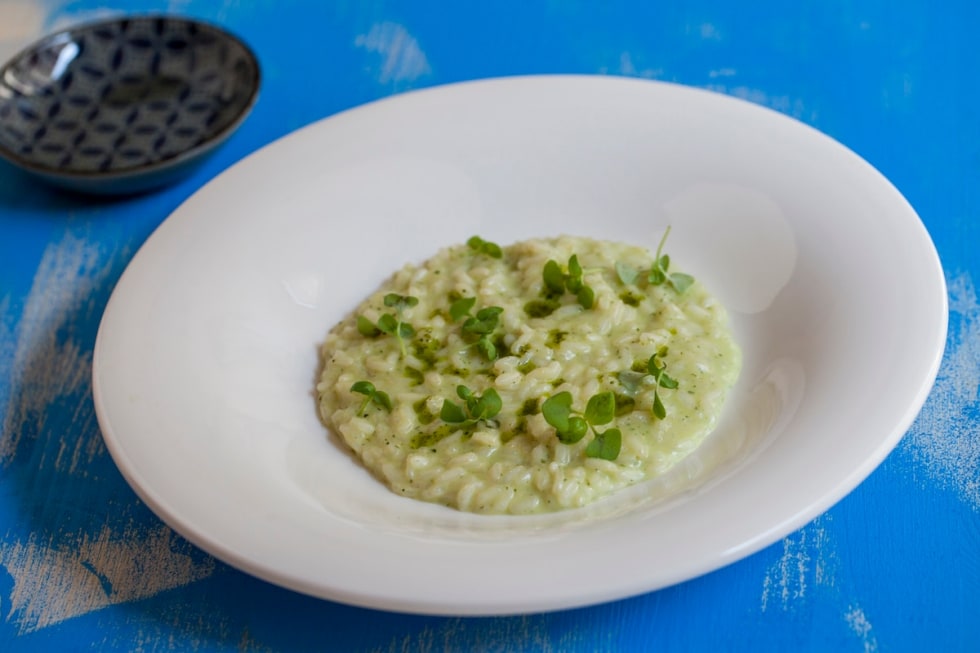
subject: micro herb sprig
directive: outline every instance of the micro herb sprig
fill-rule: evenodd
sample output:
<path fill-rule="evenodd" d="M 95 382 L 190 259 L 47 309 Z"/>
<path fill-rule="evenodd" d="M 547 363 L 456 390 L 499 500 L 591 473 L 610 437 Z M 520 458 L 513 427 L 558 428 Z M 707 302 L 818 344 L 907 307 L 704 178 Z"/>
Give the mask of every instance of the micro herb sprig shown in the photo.
<path fill-rule="evenodd" d="M 457 396 L 464 401 L 461 405 L 447 399 L 444 400 L 440 411 L 440 419 L 444 422 L 463 428 L 475 425 L 482 421 L 487 422 L 497 415 L 502 407 L 502 400 L 494 388 L 487 389 L 482 395 L 478 395 L 464 385 L 458 385 L 456 389 Z"/>
<path fill-rule="evenodd" d="M 369 381 L 357 381 L 351 387 L 351 392 L 363 395 L 365 396 L 356 414 L 362 417 L 369 404 L 373 403 L 382 408 L 390 412 L 392 409 L 392 403 L 388 394 L 379 390 Z"/>
<path fill-rule="evenodd" d="M 650 284 L 659 286 L 667 282 L 677 293 L 682 293 L 688 289 L 694 282 L 694 278 L 690 275 L 677 272 L 673 273 L 669 273 L 670 259 L 669 255 L 662 253 L 664 245 L 670 232 L 670 226 L 668 226 L 665 231 L 658 245 L 655 256 L 654 262 L 647 279 Z"/>
<path fill-rule="evenodd" d="M 450 316 L 455 322 L 467 317 L 461 328 L 467 338 L 476 340 L 471 345 L 476 347 L 487 360 L 491 362 L 497 360 L 499 352 L 492 337 L 498 326 L 500 317 L 504 309 L 497 306 L 493 306 L 482 308 L 474 315 L 470 313 L 476 302 L 476 297 L 460 298 L 451 304 L 449 311 Z"/>
<path fill-rule="evenodd" d="M 612 461 L 617 458 L 621 450 L 622 436 L 620 429 L 611 428 L 601 433 L 596 427 L 610 423 L 614 419 L 616 411 L 616 402 L 614 392 L 608 391 L 596 394 L 589 399 L 584 413 L 576 413 L 572 408 L 572 394 L 566 391 L 553 395 L 542 403 L 541 412 L 548 424 L 555 428 L 558 440 L 566 444 L 573 444 L 579 442 L 591 428 L 595 438 L 586 446 L 585 453 L 586 457 L 599 458 Z"/>
<path fill-rule="evenodd" d="M 480 237 L 475 235 L 467 240 L 468 247 L 476 252 L 498 259 L 502 258 L 503 253 L 501 247 L 495 243 L 484 240 Z"/>
<path fill-rule="evenodd" d="M 376 324 L 361 314 L 357 318 L 357 330 L 366 337 L 375 337 L 383 333 L 395 336 L 398 341 L 402 356 L 407 355 L 405 340 L 415 335 L 415 330 L 412 325 L 402 319 L 405 310 L 418 304 L 419 300 L 412 296 L 405 296 L 394 293 L 384 295 L 383 302 L 386 307 L 395 309 L 393 313 L 386 313 L 380 316 Z"/>
<path fill-rule="evenodd" d="M 640 270 L 626 263 L 617 261 L 615 264 L 615 272 L 620 281 L 625 285 L 633 285 L 639 277 L 640 273 Z"/>
<path fill-rule="evenodd" d="M 580 306 L 587 310 L 593 307 L 595 299 L 594 289 L 584 283 L 583 277 L 584 271 L 579 262 L 577 255 L 573 254 L 569 259 L 566 272 L 556 261 L 549 259 L 542 269 L 542 277 L 544 285 L 542 291 L 542 298 L 528 302 L 524 308 L 526 314 L 530 317 L 545 317 L 555 311 L 560 305 L 559 300 L 567 291 L 575 296 Z"/>
<path fill-rule="evenodd" d="M 678 382 L 666 372 L 666 362 L 662 360 L 667 356 L 668 351 L 667 347 L 663 346 L 649 358 L 647 365 L 648 374 L 654 378 L 654 400 L 652 410 L 654 415 L 659 419 L 663 420 L 666 416 L 666 410 L 658 392 L 661 388 L 668 389 L 676 389 L 678 386 Z"/>

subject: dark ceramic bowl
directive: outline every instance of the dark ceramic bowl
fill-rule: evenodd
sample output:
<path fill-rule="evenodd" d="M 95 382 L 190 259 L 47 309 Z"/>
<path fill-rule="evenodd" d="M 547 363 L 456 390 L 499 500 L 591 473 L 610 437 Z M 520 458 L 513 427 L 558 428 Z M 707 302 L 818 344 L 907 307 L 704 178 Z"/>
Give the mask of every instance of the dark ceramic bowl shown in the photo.
<path fill-rule="evenodd" d="M 214 26 L 175 16 L 143 16 L 113 19 L 76 26 L 48 36 L 21 52 L 0 69 L 0 156 L 53 184 L 77 191 L 100 194 L 126 194 L 146 191 L 169 184 L 188 174 L 241 124 L 256 101 L 261 75 L 256 57 L 242 41 Z"/>

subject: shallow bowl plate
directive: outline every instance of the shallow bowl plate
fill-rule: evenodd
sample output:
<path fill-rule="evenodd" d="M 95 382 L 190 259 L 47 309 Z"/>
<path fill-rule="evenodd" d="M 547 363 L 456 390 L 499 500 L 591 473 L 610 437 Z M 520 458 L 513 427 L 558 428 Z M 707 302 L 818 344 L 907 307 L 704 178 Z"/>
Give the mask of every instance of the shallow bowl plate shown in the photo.
<path fill-rule="evenodd" d="M 193 171 L 247 116 L 257 98 L 260 78 L 258 60 L 240 39 L 213 25 L 181 17 L 160 15 L 113 18 L 75 26 L 47 36 L 24 50 L 0 68 L 0 155 L 33 175 L 55 185 L 77 191 L 100 194 L 126 194 L 150 190 L 174 182 Z"/>
<path fill-rule="evenodd" d="M 256 576 L 312 595 L 382 609 L 441 614 L 505 614 L 551 610 L 612 600 L 668 586 L 738 560 L 797 529 L 841 499 L 878 465 L 906 431 L 930 391 L 944 347 L 947 315 L 943 275 L 933 244 L 913 209 L 877 171 L 841 145 L 792 119 L 739 100 L 674 85 L 605 77 L 529 77 L 475 82 L 414 92 L 358 108 L 304 128 L 240 162 L 190 198 L 152 235 L 123 275 L 106 309 L 94 353 L 94 390 L 98 418 L 112 456 L 135 490 L 163 520 L 206 551 Z M 699 278 L 728 306 L 744 356 L 744 369 L 717 432 L 674 472 L 584 509 L 536 517 L 481 517 L 395 496 L 370 476 L 318 422 L 313 395 L 319 344 L 328 330 L 396 268 L 477 234 L 500 243 L 565 233 L 654 246 L 668 224 L 672 259 Z"/>

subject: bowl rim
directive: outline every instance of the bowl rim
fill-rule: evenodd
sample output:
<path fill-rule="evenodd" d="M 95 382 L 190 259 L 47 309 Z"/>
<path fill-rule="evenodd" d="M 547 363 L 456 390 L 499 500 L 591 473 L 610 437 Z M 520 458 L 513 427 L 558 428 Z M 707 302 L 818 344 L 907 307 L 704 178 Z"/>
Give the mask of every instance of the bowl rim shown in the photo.
<path fill-rule="evenodd" d="M 10 149 L 0 140 L 0 157 L 17 166 L 46 178 L 83 182 L 116 181 L 158 172 L 177 166 L 208 152 L 226 139 L 243 123 L 257 102 L 262 81 L 262 69 L 256 52 L 238 35 L 215 23 L 186 15 L 157 12 L 155 13 L 119 14 L 110 17 L 75 23 L 44 35 L 21 49 L 0 66 L 0 79 L 4 78 L 12 66 L 33 52 L 66 35 L 110 25 L 136 21 L 147 21 L 162 20 L 202 28 L 238 45 L 252 65 L 254 74 L 248 86 L 248 97 L 229 123 L 192 147 L 151 163 L 142 163 L 136 166 L 107 171 L 82 171 L 42 165 Z"/>

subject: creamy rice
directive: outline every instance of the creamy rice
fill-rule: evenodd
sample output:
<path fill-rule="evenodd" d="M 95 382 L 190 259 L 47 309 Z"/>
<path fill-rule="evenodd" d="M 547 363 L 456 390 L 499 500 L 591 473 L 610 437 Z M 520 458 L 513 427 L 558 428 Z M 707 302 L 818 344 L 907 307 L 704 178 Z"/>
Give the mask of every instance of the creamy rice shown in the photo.
<path fill-rule="evenodd" d="M 407 265 L 328 334 L 321 349 L 323 371 L 317 390 L 321 416 L 372 472 L 398 494 L 471 512 L 527 514 L 579 507 L 628 486 L 663 473 L 698 446 L 715 425 L 741 366 L 741 354 L 732 337 L 725 310 L 697 281 L 680 294 L 668 284 L 652 285 L 645 281 L 655 255 L 640 247 L 575 237 L 523 241 L 504 248 L 500 259 L 462 245 L 446 248 L 421 265 Z M 614 427 L 622 432 L 621 450 L 613 461 L 585 455 L 592 431 L 576 444 L 563 444 L 539 411 L 544 399 L 564 391 L 571 393 L 573 410 L 582 414 L 590 397 L 605 390 L 616 393 L 619 409 L 614 422 L 599 429 Z M 542 271 L 549 258 L 564 267 L 574 253 L 584 269 L 583 282 L 594 290 L 594 305 L 585 310 L 571 293 L 549 300 L 554 311 L 544 317 L 529 317 L 525 308 L 545 295 Z M 503 309 L 496 330 L 489 336 L 499 355 L 492 362 L 448 313 L 452 302 L 460 298 L 476 298 L 471 313 L 492 305 Z M 462 384 L 479 396 L 494 387 L 503 408 L 494 417 L 460 429 L 439 419 L 443 400 L 463 404 L 455 389 Z M 386 314 L 400 315 L 383 300 L 390 293 L 417 298 L 418 304 L 402 309 L 400 319 L 414 327 L 414 335 L 400 339 L 388 334 L 366 336 L 358 329 L 357 317 L 375 324 Z M 663 362 L 678 388 L 657 390 L 667 415 L 659 420 L 652 412 L 656 382 L 639 371 L 665 345 Z M 352 384 L 367 380 L 390 398 L 390 410 L 378 401 L 365 404 L 366 395 L 352 392 Z M 616 272 L 617 262 L 644 271 L 635 283 L 626 285 Z"/>

